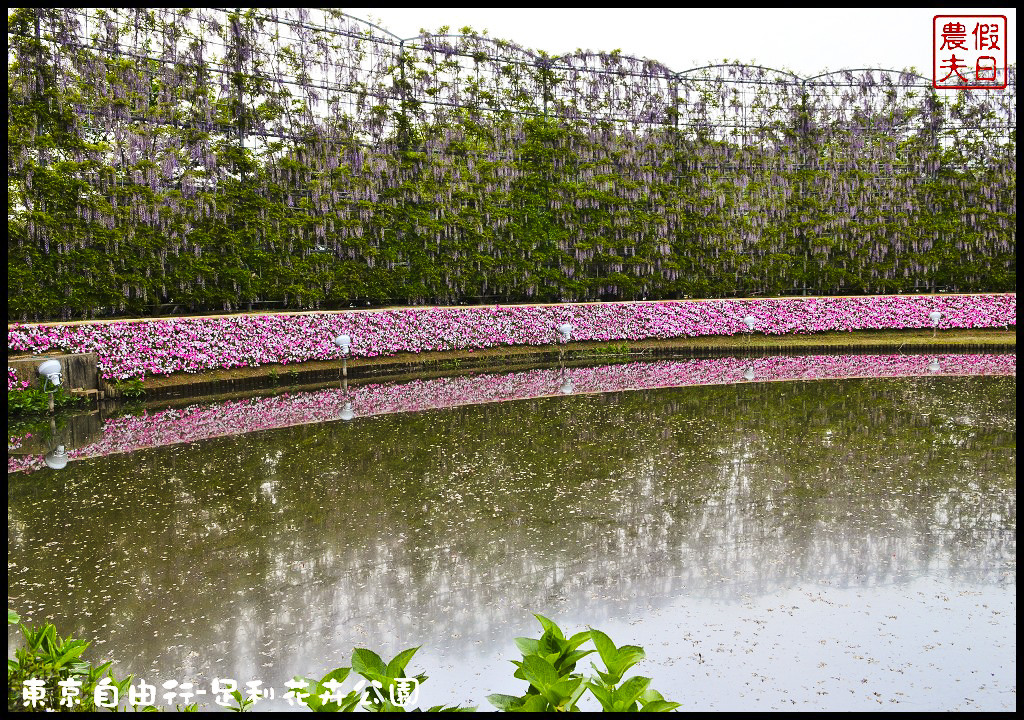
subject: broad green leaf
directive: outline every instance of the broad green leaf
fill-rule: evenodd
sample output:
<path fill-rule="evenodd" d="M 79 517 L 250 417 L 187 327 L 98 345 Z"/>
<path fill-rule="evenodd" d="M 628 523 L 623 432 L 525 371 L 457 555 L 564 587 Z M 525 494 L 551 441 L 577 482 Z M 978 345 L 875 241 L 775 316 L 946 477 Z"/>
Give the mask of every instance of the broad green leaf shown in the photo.
<path fill-rule="evenodd" d="M 324 703 L 320 696 L 328 693 L 328 689 L 324 684 L 333 680 L 338 683 L 342 683 L 350 675 L 350 668 L 342 667 L 331 671 L 318 681 L 311 681 L 306 678 L 297 678 L 307 682 L 307 686 L 310 688 L 309 695 L 304 698 L 304 702 L 312 711 L 327 712 L 338 712 L 340 703 L 333 701 Z"/>
<path fill-rule="evenodd" d="M 392 661 L 388 663 L 386 670 L 387 675 L 394 678 L 402 677 L 405 669 L 408 663 L 421 646 L 407 649 L 398 654 Z"/>
<path fill-rule="evenodd" d="M 337 711 L 344 712 L 352 712 L 356 710 L 362 699 L 362 692 L 352 691 L 345 696 L 339 704 Z M 325 710 L 329 706 L 335 703 L 330 703 L 325 706 Z"/>
<path fill-rule="evenodd" d="M 552 686 L 547 696 L 550 702 L 558 709 L 565 709 L 571 706 L 573 702 L 573 697 L 579 697 L 577 690 L 584 685 L 584 680 L 582 676 L 564 678 L 560 680 Z"/>
<path fill-rule="evenodd" d="M 641 660 L 645 658 L 645 653 L 643 649 L 637 646 L 627 645 L 619 648 L 616 656 L 615 667 L 611 669 L 621 677 L 627 670 Z"/>
<path fill-rule="evenodd" d="M 386 674 L 369 671 L 364 671 L 358 674 L 370 681 L 376 681 L 380 683 L 385 690 L 394 684 L 394 679 Z"/>
<path fill-rule="evenodd" d="M 59 668 L 81 655 L 88 648 L 88 643 L 82 643 L 71 647 L 64 651 L 54 662 L 55 668 Z"/>
<path fill-rule="evenodd" d="M 525 656 L 538 654 L 539 640 L 531 638 L 522 637 L 515 639 L 515 643 L 522 654 Z"/>
<path fill-rule="evenodd" d="M 247 708 L 249 703 L 245 700 L 244 701 L 242 694 L 236 690 L 229 693 L 230 697 L 234 699 L 235 705 L 228 707 L 228 710 L 234 712 L 242 712 Z M 306 681 L 307 679 L 296 676 L 299 680 Z"/>
<path fill-rule="evenodd" d="M 14 611 L 9 609 L 8 615 L 8 619 L 9 625 L 16 624 L 20 622 L 20 616 Z"/>
<path fill-rule="evenodd" d="M 610 686 L 614 686 L 621 678 L 621 676 L 614 675 L 606 673 L 601 670 L 593 663 L 591 663 L 591 667 L 595 670 L 602 682 Z"/>
<path fill-rule="evenodd" d="M 543 696 L 539 695 L 529 695 L 524 701 L 522 705 L 510 709 L 511 712 L 544 712 L 549 710 L 549 704 Z"/>
<path fill-rule="evenodd" d="M 664 700 L 664 697 L 655 689 L 648 687 L 640 697 L 640 703 L 647 703 L 659 700 Z"/>
<path fill-rule="evenodd" d="M 352 670 L 364 676 L 368 673 L 372 673 L 381 676 L 387 675 L 387 669 L 382 659 L 375 653 L 367 649 L 359 648 L 353 649 L 352 664 Z"/>
<path fill-rule="evenodd" d="M 650 685 L 650 678 L 639 676 L 635 676 L 625 681 L 614 693 L 614 701 L 617 709 L 625 711 L 637 701 Z"/>
<path fill-rule="evenodd" d="M 590 633 L 596 649 L 609 672 L 614 675 L 617 658 L 617 650 L 611 639 L 601 631 L 591 628 Z"/>
<path fill-rule="evenodd" d="M 52 653 L 54 645 L 53 638 L 55 634 L 55 629 L 53 625 L 48 624 L 36 631 L 32 631 L 30 628 L 23 626 L 21 627 L 28 649 L 34 652 L 43 652 Z"/>
<path fill-rule="evenodd" d="M 569 701 L 565 706 L 568 709 L 572 709 L 578 701 L 587 688 L 587 683 L 581 681 L 571 695 Z"/>
<path fill-rule="evenodd" d="M 562 660 L 560 664 L 561 668 L 573 669 L 577 662 L 584 657 L 595 652 L 595 650 L 591 649 L 590 650 L 580 651 L 578 650 L 567 654 Z"/>
<path fill-rule="evenodd" d="M 545 655 L 553 654 L 558 655 L 563 651 L 564 643 L 564 639 L 558 637 L 549 631 L 545 631 L 538 643 L 538 655 Z"/>
<path fill-rule="evenodd" d="M 605 711 L 612 711 L 614 706 L 614 702 L 612 694 L 610 691 L 603 687 L 593 683 L 588 683 L 587 686 L 599 702 Z"/>
<path fill-rule="evenodd" d="M 514 707 L 521 705 L 524 699 L 520 697 L 504 694 L 491 694 L 486 698 L 489 702 L 500 710 L 507 711 Z"/>
<path fill-rule="evenodd" d="M 564 636 L 558 626 L 551 620 L 539 614 L 534 614 L 546 632 L 551 632 L 556 637 L 561 640 L 564 640 Z"/>
<path fill-rule="evenodd" d="M 340 683 L 347 679 L 351 671 L 350 667 L 340 667 L 331 671 L 322 678 L 318 684 L 322 684 L 333 680 Z"/>
<path fill-rule="evenodd" d="M 591 634 L 589 630 L 586 630 L 575 634 L 568 639 L 567 644 L 569 650 L 575 650 L 577 647 L 591 638 Z"/>
<path fill-rule="evenodd" d="M 547 661 L 542 658 L 535 656 L 529 656 L 524 659 L 521 668 L 526 680 L 539 690 L 543 692 L 555 684 L 559 679 L 557 672 L 553 666 Z"/>
<path fill-rule="evenodd" d="M 309 694 L 299 700 L 316 713 L 323 704 L 319 696 L 320 691 L 320 686 L 317 680 L 296 675 L 292 680 L 304 683 Z M 237 702 L 241 702 L 241 695 L 238 691 L 234 691 L 230 694 Z"/>
<path fill-rule="evenodd" d="M 662 700 L 656 700 L 649 703 L 642 708 L 639 712 L 669 712 L 681 706 L 681 703 L 669 702 Z"/>

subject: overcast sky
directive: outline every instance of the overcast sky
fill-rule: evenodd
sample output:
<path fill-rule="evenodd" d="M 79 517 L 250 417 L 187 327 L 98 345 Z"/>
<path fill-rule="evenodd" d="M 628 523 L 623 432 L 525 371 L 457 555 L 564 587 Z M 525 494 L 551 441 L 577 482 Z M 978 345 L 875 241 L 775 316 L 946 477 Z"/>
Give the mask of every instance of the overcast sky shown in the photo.
<path fill-rule="evenodd" d="M 786 69 L 808 77 L 829 70 L 866 67 L 915 68 L 923 75 L 931 77 L 933 16 L 937 14 L 998 14 L 1007 16 L 1009 64 L 1015 63 L 1016 37 L 1015 10 L 1008 8 L 822 9 L 814 10 L 625 8 L 621 9 L 551 8 L 417 8 L 344 8 L 345 13 L 374 21 L 404 39 L 416 35 L 421 28 L 436 31 L 441 25 L 450 25 L 453 33 L 466 24 L 479 32 L 487 28 L 490 36 L 510 40 L 527 47 L 558 54 L 579 48 L 600 51 L 622 49 L 623 53 L 657 60 L 678 71 L 727 59 Z"/>

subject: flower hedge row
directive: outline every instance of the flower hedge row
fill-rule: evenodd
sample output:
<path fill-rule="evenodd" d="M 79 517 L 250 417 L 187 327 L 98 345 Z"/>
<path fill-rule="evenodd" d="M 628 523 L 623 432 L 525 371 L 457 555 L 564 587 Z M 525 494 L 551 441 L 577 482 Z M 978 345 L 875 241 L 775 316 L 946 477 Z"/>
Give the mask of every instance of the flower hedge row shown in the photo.
<path fill-rule="evenodd" d="M 81 324 L 9 325 L 8 351 L 42 353 L 56 350 L 98 353 L 101 376 L 108 380 L 266 365 L 337 359 L 340 354 L 332 339 L 343 332 L 352 336 L 351 355 L 369 357 L 443 350 L 467 350 L 500 346 L 552 344 L 557 341 L 556 325 L 571 323 L 573 341 L 632 341 L 747 333 L 744 317 L 755 318 L 754 332 L 773 335 L 878 329 L 931 328 L 930 312 L 941 312 L 938 328 L 983 328 L 1015 325 L 1015 294 L 978 295 L 833 297 L 503 306 L 404 309 L 163 319 Z"/>
<path fill-rule="evenodd" d="M 100 440 L 69 452 L 69 458 L 78 459 L 301 424 L 329 422 L 342 418 L 346 405 L 355 417 L 448 408 L 456 406 L 542 397 L 558 394 L 611 392 L 692 385 L 710 385 L 752 381 L 833 379 L 856 377 L 896 377 L 930 375 L 1014 375 L 1017 361 L 1013 354 L 943 354 L 936 356 L 910 355 L 861 355 L 779 356 L 759 358 L 722 358 L 675 361 L 640 362 L 594 367 L 532 370 L 502 374 L 487 374 L 420 380 L 398 384 L 369 384 L 345 391 L 335 388 L 269 397 L 259 397 L 174 408 L 136 416 L 128 415 L 106 421 Z M 37 456 L 13 456 L 8 456 L 9 473 L 41 468 L 44 460 Z M 17 449 L 24 438 L 9 438 L 9 449 Z"/>

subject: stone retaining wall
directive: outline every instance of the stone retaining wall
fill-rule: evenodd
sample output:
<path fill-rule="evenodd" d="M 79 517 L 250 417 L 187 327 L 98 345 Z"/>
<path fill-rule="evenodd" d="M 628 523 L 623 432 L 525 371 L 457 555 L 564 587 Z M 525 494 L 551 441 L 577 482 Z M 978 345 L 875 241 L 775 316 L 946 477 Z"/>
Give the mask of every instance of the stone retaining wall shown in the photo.
<path fill-rule="evenodd" d="M 13 370 L 19 382 L 28 381 L 30 385 L 38 385 L 41 381 L 37 368 L 46 359 L 55 359 L 61 364 L 62 384 L 66 389 L 95 390 L 101 389 L 98 367 L 99 356 L 95 353 L 81 353 L 69 354 L 47 353 L 45 356 L 36 356 L 25 358 L 8 358 L 8 367 Z"/>

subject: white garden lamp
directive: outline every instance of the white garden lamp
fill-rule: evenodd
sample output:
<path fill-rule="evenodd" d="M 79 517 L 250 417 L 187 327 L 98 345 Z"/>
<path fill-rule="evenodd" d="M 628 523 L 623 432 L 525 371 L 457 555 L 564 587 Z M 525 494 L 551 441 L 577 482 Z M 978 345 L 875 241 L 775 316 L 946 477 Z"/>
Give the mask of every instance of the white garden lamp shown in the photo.
<path fill-rule="evenodd" d="M 54 409 L 54 394 L 62 383 L 62 372 L 60 363 L 57 360 L 49 359 L 40 364 L 38 372 L 43 379 L 43 390 L 48 393 L 49 399 L 49 411 L 52 413 Z"/>
<path fill-rule="evenodd" d="M 567 395 L 572 394 L 574 390 L 573 384 L 570 378 L 566 377 L 561 384 L 559 389 L 562 394 Z"/>
<path fill-rule="evenodd" d="M 343 378 L 347 378 L 347 357 L 350 353 L 351 337 L 345 333 L 336 337 L 334 341 L 336 345 L 340 348 L 343 357 L 342 374 Z"/>
<path fill-rule="evenodd" d="M 928 370 L 933 373 L 940 371 L 940 364 L 937 358 L 932 358 L 927 366 Z"/>
<path fill-rule="evenodd" d="M 939 323 L 942 317 L 942 312 L 935 310 L 930 312 L 928 316 L 932 324 L 933 328 L 933 337 L 935 336 Z"/>
<path fill-rule="evenodd" d="M 748 381 L 752 381 L 755 377 L 755 373 L 752 367 L 748 366 L 743 373 L 743 378 Z"/>
<path fill-rule="evenodd" d="M 570 340 L 572 333 L 572 325 L 566 322 L 556 326 L 556 331 L 559 333 L 562 344 L 566 343 Z M 559 359 L 560 367 L 564 367 L 564 349 L 561 345 L 559 348 Z"/>
<path fill-rule="evenodd" d="M 748 327 L 748 344 L 751 338 L 751 334 L 756 326 L 757 320 L 753 315 L 747 315 L 742 319 L 744 324 Z"/>
<path fill-rule="evenodd" d="M 38 369 L 38 374 L 44 378 L 44 390 L 48 392 L 53 392 L 62 384 L 62 372 L 60 364 L 57 360 L 52 359 L 48 359 L 41 364 Z M 52 385 L 52 390 L 47 387 Z"/>

